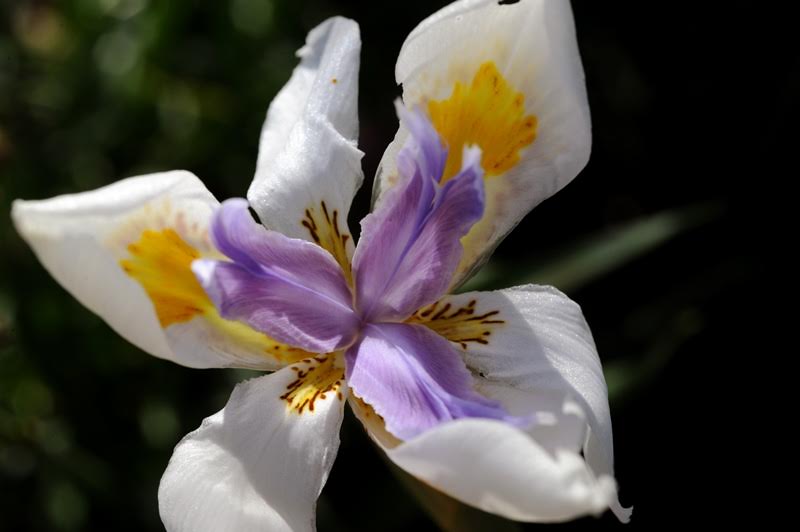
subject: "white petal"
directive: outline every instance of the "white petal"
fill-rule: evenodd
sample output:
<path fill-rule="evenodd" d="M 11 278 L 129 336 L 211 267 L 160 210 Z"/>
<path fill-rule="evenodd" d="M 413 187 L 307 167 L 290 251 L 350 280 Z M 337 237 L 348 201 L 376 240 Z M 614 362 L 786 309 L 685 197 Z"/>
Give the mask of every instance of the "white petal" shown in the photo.
<path fill-rule="evenodd" d="M 534 415 L 535 423 L 525 431 L 541 446 L 550 452 L 554 452 L 559 449 L 568 450 L 577 453 L 581 451 L 587 436 L 588 429 L 585 411 L 564 392 L 555 392 L 551 390 L 525 390 L 479 377 L 476 381 L 476 388 L 482 395 L 500 402 L 507 411 L 522 418 Z"/>
<path fill-rule="evenodd" d="M 405 39 L 404 48 L 406 43 L 413 42 L 419 36 L 425 34 L 431 27 L 440 22 L 486 6 L 490 4 L 496 4 L 498 0 L 459 0 L 447 5 L 418 24 Z M 402 48 L 395 67 L 395 74 L 400 84 L 401 73 L 413 68 L 417 60 L 416 56 L 404 55 Z"/>
<path fill-rule="evenodd" d="M 290 367 L 276 373 L 251 380 L 238 385 L 224 409 L 203 421 L 201 427 L 188 435 L 177 445 L 160 485 L 159 500 L 161 518 L 169 532 L 212 532 L 313 531 L 315 527 L 315 505 L 337 453 L 344 401 L 335 393 L 316 401 L 314 411 L 306 410 L 301 414 L 289 408 L 281 396 L 298 376 Z"/>
<path fill-rule="evenodd" d="M 233 366 L 274 368 L 282 365 L 265 351 L 276 343 L 240 325 L 222 321 L 211 307 L 206 313 L 162 327 L 155 306 L 140 283 L 124 271 L 122 262 L 131 258 L 130 245 L 139 242 L 146 231 L 174 230 L 184 242 L 203 255 L 215 255 L 207 235 L 208 224 L 218 202 L 195 176 L 186 171 L 174 171 L 130 178 L 90 192 L 62 196 L 40 201 L 14 201 L 11 216 L 18 231 L 33 249 L 40 261 L 57 281 L 84 305 L 103 319 L 124 338 L 150 354 L 192 367 L 216 367 Z M 186 270 L 187 280 L 194 281 L 193 273 Z M 173 277 L 165 276 L 168 285 L 174 281 Z"/>
<path fill-rule="evenodd" d="M 262 131 L 257 169 L 254 180 L 248 192 L 248 198 L 264 225 L 292 237 L 316 240 L 303 222 L 310 223 L 305 215 L 308 210 L 315 226 L 326 226 L 317 230 L 319 239 L 325 240 L 332 221 L 334 211 L 338 213 L 338 231 L 350 235 L 346 222 L 352 199 L 363 180 L 360 161 L 363 154 L 357 147 L 358 128 L 357 109 L 360 38 L 358 25 L 352 20 L 336 17 L 323 22 L 309 33 L 305 46 L 298 51 L 301 61 L 287 84 L 272 102 Z M 352 237 L 344 245 L 345 253 L 352 254 Z M 326 222 L 322 206 L 323 201 L 329 214 Z"/>
<path fill-rule="evenodd" d="M 499 400 L 514 411 L 514 405 L 526 400 L 532 405 L 542 405 L 542 397 L 572 397 L 585 414 L 588 427 L 586 438 L 581 441 L 588 465 L 597 476 L 613 476 L 613 439 L 606 384 L 601 365 L 591 333 L 579 306 L 556 289 L 544 286 L 527 285 L 494 292 L 472 292 L 443 298 L 438 304 L 458 309 L 470 306 L 475 310 L 464 318 L 484 315 L 489 311 L 491 325 L 480 326 L 480 321 L 438 320 L 429 322 L 430 327 L 444 331 L 451 340 L 483 337 L 485 343 L 472 341 L 456 342 L 462 347 L 467 365 L 480 376 L 478 389 Z M 612 508 L 623 521 L 627 517 L 615 498 Z M 563 434 L 558 446 L 564 446 L 571 437 L 564 441 Z M 567 431 L 574 434 L 574 426 Z"/>
<path fill-rule="evenodd" d="M 452 4 L 425 20 L 408 37 L 401 50 L 396 69 L 396 81 L 403 84 L 403 99 L 407 106 L 421 105 L 424 109 L 429 102 L 449 99 L 457 82 L 468 88 L 481 66 L 491 61 L 509 86 L 524 96 L 524 116 L 534 116 L 537 122 L 535 140 L 519 150 L 520 161 L 498 175 L 486 175 L 487 206 L 484 217 L 463 240 L 465 253 L 454 283 L 458 284 L 486 259 L 493 249 L 528 211 L 571 181 L 587 163 L 591 144 L 590 116 L 570 5 L 567 1 L 525 0 L 511 5 L 498 5 L 496 1 L 466 0 Z M 398 148 L 395 144 L 405 136 L 400 133 L 383 157 L 376 179 L 376 198 L 393 185 L 396 178 L 395 157 Z M 485 116 L 498 112 L 496 106 L 487 105 Z M 485 158 L 489 150 L 483 145 Z"/>
<path fill-rule="evenodd" d="M 448 423 L 388 450 L 387 455 L 398 465 L 430 485 L 464 502 L 482 509 L 514 520 L 542 522 L 562 521 L 588 514 L 599 514 L 607 507 L 614 496 L 614 481 L 608 477 L 595 478 L 578 453 L 563 449 L 548 451 L 527 434 L 503 422 L 480 419 L 465 419 Z"/>

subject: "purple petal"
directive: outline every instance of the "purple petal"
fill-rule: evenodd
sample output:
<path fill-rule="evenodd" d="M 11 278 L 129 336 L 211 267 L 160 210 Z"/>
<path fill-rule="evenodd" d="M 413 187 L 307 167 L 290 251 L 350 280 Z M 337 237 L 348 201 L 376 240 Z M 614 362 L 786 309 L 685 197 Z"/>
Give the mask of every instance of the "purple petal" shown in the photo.
<path fill-rule="evenodd" d="M 443 422 L 466 417 L 479 417 L 503 420 L 518 425 L 528 421 L 511 416 L 497 403 L 481 396 L 472 389 L 472 377 L 456 349 L 445 339 L 423 326 L 397 323 L 367 324 L 358 343 L 346 352 L 346 381 L 356 395 L 371 405 L 384 420 L 388 431 L 401 439 L 408 439 Z"/>
<path fill-rule="evenodd" d="M 361 238 L 355 253 L 353 265 L 356 280 L 358 308 L 365 321 L 388 321 L 406 318 L 419 308 L 434 301 L 447 291 L 463 250 L 459 240 L 483 214 L 484 196 L 480 152 L 477 148 L 465 150 L 462 171 L 442 186 L 438 185 L 446 158 L 446 152 L 424 114 L 416 113 L 410 121 L 411 139 L 398 158 L 400 172 L 414 172 L 400 177 L 405 179 L 388 193 L 378 209 L 363 220 Z"/>
<path fill-rule="evenodd" d="M 409 111 L 398 102 L 396 106 L 398 115 L 410 133 L 408 140 L 398 154 L 398 168 L 402 176 L 412 176 L 418 167 L 423 176 L 428 176 L 437 182 L 441 180 L 446 164 L 448 152 L 433 125 L 424 112 L 419 108 Z"/>
<path fill-rule="evenodd" d="M 216 214 L 212 223 L 212 237 L 217 248 L 234 262 L 199 260 L 193 263 L 193 270 L 223 318 L 242 321 L 280 341 L 313 352 L 330 352 L 351 343 L 357 333 L 359 321 L 352 307 L 352 295 L 339 265 L 325 250 L 309 242 L 289 238 L 258 225 L 249 214 L 246 200 L 227 200 Z"/>

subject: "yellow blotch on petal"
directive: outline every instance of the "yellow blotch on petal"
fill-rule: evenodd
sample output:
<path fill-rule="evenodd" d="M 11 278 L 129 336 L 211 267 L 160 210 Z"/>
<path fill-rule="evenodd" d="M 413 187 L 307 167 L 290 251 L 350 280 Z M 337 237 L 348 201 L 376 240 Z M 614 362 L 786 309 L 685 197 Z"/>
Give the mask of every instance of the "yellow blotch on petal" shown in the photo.
<path fill-rule="evenodd" d="M 525 115 L 524 94 L 515 90 L 504 78 L 493 62 L 489 61 L 480 66 L 469 86 L 456 82 L 451 95 L 448 99 L 428 102 L 428 111 L 434 126 L 450 150 L 442 182 L 454 176 L 461 168 L 464 145 L 478 145 L 482 151 L 481 164 L 487 177 L 503 174 L 515 166 L 520 160 L 519 151 L 533 143 L 536 137 L 538 120 L 534 115 Z"/>
<path fill-rule="evenodd" d="M 410 323 L 417 323 L 425 326 L 466 350 L 470 344 L 486 345 L 490 343 L 491 337 L 496 328 L 503 326 L 505 322 L 498 310 L 489 310 L 478 312 L 476 309 L 477 301 L 473 299 L 463 306 L 455 307 L 450 303 L 445 301 L 439 301 L 420 309 L 406 321 Z"/>
<path fill-rule="evenodd" d="M 300 360 L 311 355 L 306 351 L 280 343 L 243 323 L 222 318 L 191 270 L 191 263 L 202 256 L 200 252 L 187 243 L 175 230 L 170 228 L 161 230 L 144 230 L 139 240 L 127 246 L 130 258 L 121 260 L 120 264 L 124 271 L 141 284 L 153 304 L 160 325 L 165 329 L 171 325 L 186 322 L 200 316 L 215 329 L 240 346 L 265 353 L 278 360 L 289 362 Z"/>
<path fill-rule="evenodd" d="M 298 362 L 290 368 L 297 373 L 297 378 L 286 386 L 286 391 L 281 397 L 287 404 L 288 409 L 298 414 L 311 413 L 315 411 L 316 400 L 325 400 L 332 398 L 342 401 L 344 398 L 341 389 L 344 378 L 344 368 L 340 353 L 321 354 Z"/>
<path fill-rule="evenodd" d="M 312 356 L 313 354 L 299 348 L 287 345 L 277 341 L 241 322 L 223 319 L 214 307 L 209 307 L 203 316 L 208 322 L 230 338 L 234 340 L 240 345 L 249 347 L 252 351 L 261 351 L 282 362 L 291 363 Z"/>
<path fill-rule="evenodd" d="M 188 244 L 172 228 L 159 231 L 145 230 L 138 241 L 127 246 L 131 258 L 119 262 L 125 272 L 140 283 L 153 303 L 161 326 L 165 328 L 176 323 L 186 322 L 214 307 L 191 270 L 192 262 L 201 257 L 200 253 Z"/>

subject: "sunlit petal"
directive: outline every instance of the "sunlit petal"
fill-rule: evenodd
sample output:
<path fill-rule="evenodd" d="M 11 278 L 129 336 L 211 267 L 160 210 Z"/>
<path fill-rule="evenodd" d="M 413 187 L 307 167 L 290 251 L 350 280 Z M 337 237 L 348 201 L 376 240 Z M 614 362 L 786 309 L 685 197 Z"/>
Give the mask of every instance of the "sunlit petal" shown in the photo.
<path fill-rule="evenodd" d="M 265 530 L 298 532 L 315 530 L 315 505 L 337 453 L 344 401 L 343 393 L 339 391 L 317 394 L 312 409 L 297 410 L 286 394 L 298 388 L 298 371 L 308 371 L 310 365 L 302 363 L 238 385 L 224 409 L 203 421 L 200 428 L 186 436 L 177 446 L 161 481 L 159 492 L 160 514 L 168 532 L 260 532 Z"/>
<path fill-rule="evenodd" d="M 615 494 L 613 479 L 606 476 L 598 478 L 588 467 L 578 452 L 563 448 L 547 449 L 526 432 L 501 421 L 471 418 L 458 420 L 441 425 L 387 451 L 389 458 L 402 468 L 436 489 L 480 509 L 519 521 L 548 522 L 567 520 L 589 514 L 600 514 L 608 507 Z"/>
<path fill-rule="evenodd" d="M 265 226 L 291 237 L 312 240 L 329 250 L 346 271 L 353 249 L 353 240 L 347 225 L 347 217 L 353 197 L 363 180 L 360 162 L 363 153 L 357 148 L 358 130 L 357 108 L 360 37 L 358 25 L 352 20 L 336 17 L 323 22 L 309 33 L 305 46 L 298 51 L 301 61 L 294 71 L 290 80 L 271 103 L 262 132 L 256 173 L 247 196 Z"/>
<path fill-rule="evenodd" d="M 130 178 L 97 190 L 39 201 L 15 201 L 11 215 L 17 230 L 31 246 L 41 262 L 57 281 L 83 304 L 102 318 L 122 336 L 150 354 L 192 367 L 220 367 L 233 366 L 272 369 L 306 356 L 301 352 L 287 347 L 244 325 L 222 319 L 191 272 L 191 263 L 199 257 L 219 257 L 209 239 L 208 230 L 212 214 L 219 204 L 196 177 L 188 172 L 177 171 Z"/>

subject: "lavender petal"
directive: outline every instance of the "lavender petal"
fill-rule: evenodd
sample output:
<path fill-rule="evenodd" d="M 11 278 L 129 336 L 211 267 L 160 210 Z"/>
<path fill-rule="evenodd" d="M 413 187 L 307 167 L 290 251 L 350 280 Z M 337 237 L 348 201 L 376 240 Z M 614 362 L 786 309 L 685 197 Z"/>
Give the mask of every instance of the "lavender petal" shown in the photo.
<path fill-rule="evenodd" d="M 341 269 L 332 256 L 320 247 L 302 240 L 292 239 L 265 229 L 254 221 L 247 210 L 247 202 L 243 200 L 229 200 L 224 203 L 212 222 L 212 239 L 219 250 L 233 261 L 196 260 L 193 264 L 193 271 L 222 316 L 227 319 L 242 321 L 280 341 L 313 352 L 330 352 L 353 342 L 360 322 L 352 308 L 352 296 Z"/>
<path fill-rule="evenodd" d="M 386 197 L 377 210 L 363 219 L 361 238 L 354 257 L 353 268 L 356 280 L 358 309 L 366 321 L 391 321 L 406 318 L 417 309 L 436 300 L 447 291 L 463 251 L 460 239 L 483 214 L 484 196 L 480 152 L 477 148 L 465 149 L 463 170 L 442 186 L 438 184 L 443 171 L 446 152 L 427 118 L 420 112 L 410 120 L 411 139 L 400 155 L 398 165 L 402 172 L 410 172 Z"/>
<path fill-rule="evenodd" d="M 398 169 L 401 175 L 412 176 L 417 166 L 423 176 L 429 176 L 437 182 L 441 180 L 447 162 L 448 150 L 444 145 L 433 125 L 424 112 L 420 109 L 409 110 L 396 103 L 397 112 L 410 134 L 408 140 L 398 154 Z"/>
<path fill-rule="evenodd" d="M 388 431 L 401 439 L 409 439 L 441 423 L 459 418 L 476 417 L 502 420 L 517 425 L 524 425 L 529 421 L 511 416 L 499 404 L 480 395 L 472 389 L 472 377 L 456 349 L 445 339 L 423 326 L 397 323 L 367 324 L 359 341 L 346 352 L 346 380 L 355 394 L 372 406 L 384 420 Z"/>

